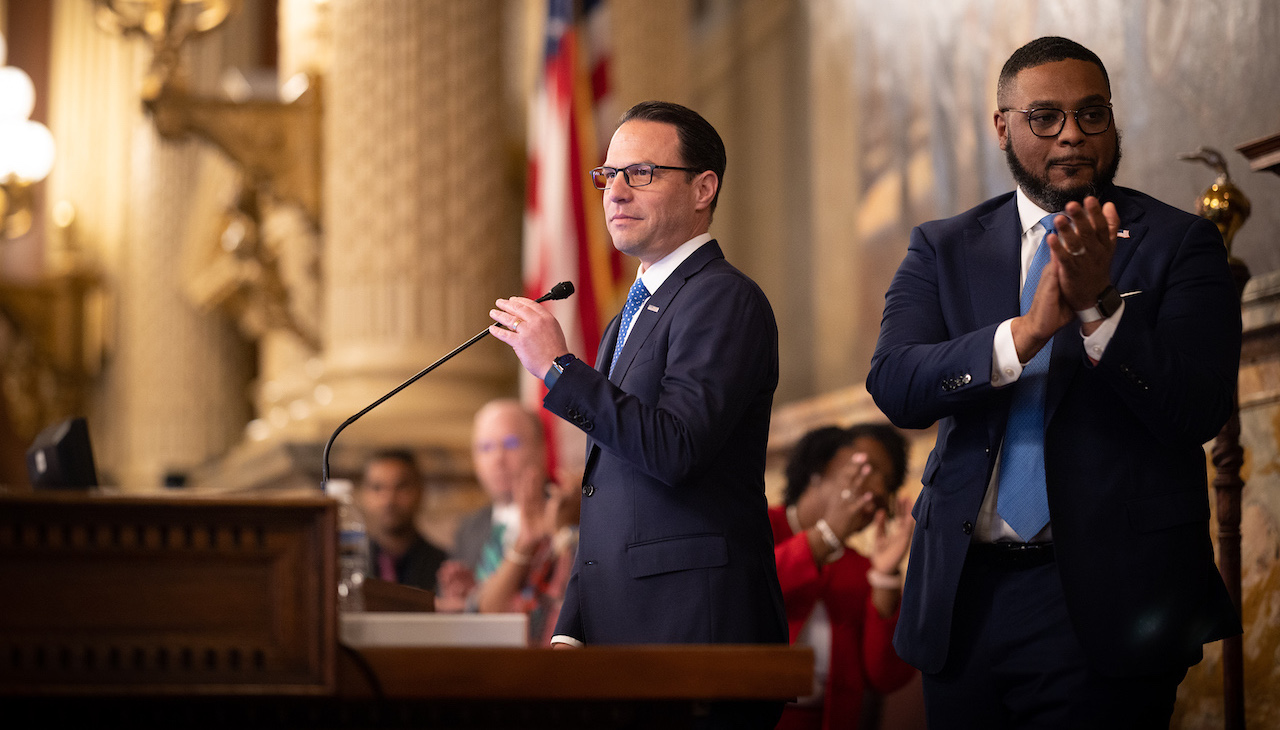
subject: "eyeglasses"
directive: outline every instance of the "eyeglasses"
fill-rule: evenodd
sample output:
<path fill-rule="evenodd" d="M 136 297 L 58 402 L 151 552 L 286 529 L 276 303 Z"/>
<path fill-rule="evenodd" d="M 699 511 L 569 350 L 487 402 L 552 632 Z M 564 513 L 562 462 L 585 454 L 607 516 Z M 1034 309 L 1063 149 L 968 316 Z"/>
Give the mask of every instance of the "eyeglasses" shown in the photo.
<path fill-rule="evenodd" d="M 618 172 L 622 172 L 629 187 L 640 187 L 648 185 L 652 182 L 654 170 L 658 169 L 675 170 L 695 172 L 695 168 L 659 165 L 643 163 L 630 165 L 622 169 L 603 166 L 591 170 L 589 174 L 595 187 L 600 190 L 610 189 Z"/>
<path fill-rule="evenodd" d="M 1074 114 L 1077 127 L 1086 135 L 1095 135 L 1107 132 L 1112 122 L 1112 111 L 1111 104 L 1084 107 L 1073 111 L 1069 111 L 1053 108 L 1045 108 L 1021 110 L 1004 108 L 999 111 L 1021 113 L 1025 115 L 1032 133 L 1038 137 L 1047 138 L 1055 137 L 1061 133 L 1065 126 L 1065 121 L 1068 113 Z"/>
<path fill-rule="evenodd" d="M 497 449 L 501 449 L 505 451 L 511 451 L 519 449 L 522 445 L 522 441 L 520 437 L 515 435 L 508 435 L 498 440 L 489 440 L 479 441 L 475 443 L 475 450 L 483 455 Z"/>

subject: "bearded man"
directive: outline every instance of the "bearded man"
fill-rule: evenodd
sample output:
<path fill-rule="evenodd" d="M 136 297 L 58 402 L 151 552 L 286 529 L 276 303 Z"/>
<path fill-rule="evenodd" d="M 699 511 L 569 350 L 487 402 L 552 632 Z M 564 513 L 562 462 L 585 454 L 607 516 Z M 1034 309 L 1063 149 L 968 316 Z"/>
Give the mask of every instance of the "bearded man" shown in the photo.
<path fill-rule="evenodd" d="M 952 218 L 919 225 L 889 290 L 867 386 L 880 408 L 899 428 L 937 427 L 937 442 L 925 468 L 895 645 L 902 658 L 921 669 L 930 728 L 1167 728 L 1178 685 L 1206 643 L 1242 631 L 1213 560 L 1203 443 L 1215 436 L 1232 411 L 1240 350 L 1240 313 L 1221 236 L 1210 222 L 1112 182 L 1121 156 L 1108 75 L 1099 56 L 1071 40 L 1046 36 L 1015 51 L 1000 73 L 993 126 L 1019 188 Z"/>

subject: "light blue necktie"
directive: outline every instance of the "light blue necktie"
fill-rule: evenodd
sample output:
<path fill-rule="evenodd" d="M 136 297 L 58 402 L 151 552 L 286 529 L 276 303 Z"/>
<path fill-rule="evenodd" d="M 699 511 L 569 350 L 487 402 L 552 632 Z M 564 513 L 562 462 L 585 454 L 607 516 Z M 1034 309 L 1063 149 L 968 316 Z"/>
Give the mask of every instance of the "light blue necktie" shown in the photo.
<path fill-rule="evenodd" d="M 1018 380 L 1013 386 L 1012 400 L 1001 455 L 997 512 L 1024 541 L 1030 541 L 1049 521 L 1044 458 L 1044 417 L 1045 397 L 1052 343 L 1052 338 L 1024 367 Z M 1047 237 L 1054 229 L 1054 213 L 1044 217 L 1040 222 L 1045 229 L 1045 234 L 1030 263 L 1021 295 L 1021 313 L 1026 314 L 1032 302 L 1044 267 L 1050 259 Z"/>
<path fill-rule="evenodd" d="M 640 307 L 650 294 L 641 279 L 637 278 L 630 289 L 620 319 L 618 337 L 614 349 L 609 374 L 611 376 L 624 344 L 631 326 Z"/>

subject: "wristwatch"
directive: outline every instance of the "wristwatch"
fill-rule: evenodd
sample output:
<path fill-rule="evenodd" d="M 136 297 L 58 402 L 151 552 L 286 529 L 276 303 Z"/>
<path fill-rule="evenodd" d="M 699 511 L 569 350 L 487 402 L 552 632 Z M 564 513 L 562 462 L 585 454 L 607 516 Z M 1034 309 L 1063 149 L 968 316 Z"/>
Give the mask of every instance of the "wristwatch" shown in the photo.
<path fill-rule="evenodd" d="M 558 378 L 564 371 L 565 367 L 575 360 L 576 358 L 571 352 L 554 359 L 551 367 L 543 378 L 545 386 L 549 389 L 553 386 Z"/>
<path fill-rule="evenodd" d="M 1095 306 L 1087 309 L 1074 312 L 1083 323 L 1087 323 L 1102 320 L 1110 317 L 1118 310 L 1123 300 L 1121 295 L 1112 285 L 1108 285 L 1097 298 Z"/>

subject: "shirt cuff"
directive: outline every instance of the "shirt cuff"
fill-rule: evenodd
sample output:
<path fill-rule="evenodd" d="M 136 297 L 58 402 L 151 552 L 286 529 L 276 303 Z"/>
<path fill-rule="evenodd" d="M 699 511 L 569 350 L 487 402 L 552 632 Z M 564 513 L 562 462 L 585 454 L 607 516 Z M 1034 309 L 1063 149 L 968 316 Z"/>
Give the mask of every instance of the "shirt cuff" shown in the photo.
<path fill-rule="evenodd" d="M 582 648 L 586 645 L 582 641 L 567 635 L 554 635 L 549 642 L 553 645 L 556 644 L 566 644 L 578 648 Z"/>
<path fill-rule="evenodd" d="M 1004 387 L 1017 381 L 1021 374 L 1023 367 L 1018 357 L 1011 330 L 1012 318 L 1001 323 L 996 330 L 993 344 L 991 382 L 993 387 Z"/>
<path fill-rule="evenodd" d="M 1125 304 L 1123 300 L 1115 313 L 1105 319 L 1093 333 L 1087 336 L 1082 335 L 1086 354 L 1094 362 L 1100 361 L 1119 324 L 1125 308 Z"/>

